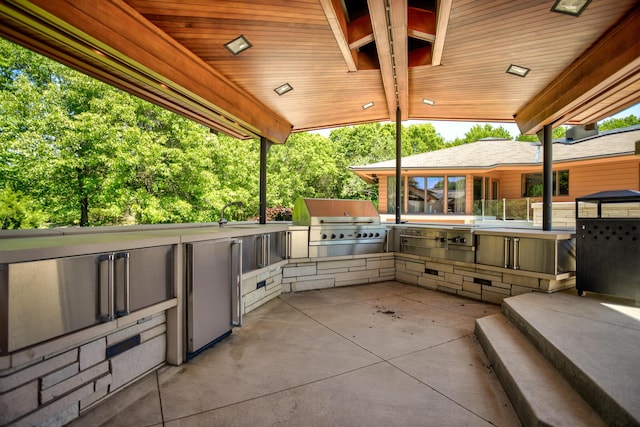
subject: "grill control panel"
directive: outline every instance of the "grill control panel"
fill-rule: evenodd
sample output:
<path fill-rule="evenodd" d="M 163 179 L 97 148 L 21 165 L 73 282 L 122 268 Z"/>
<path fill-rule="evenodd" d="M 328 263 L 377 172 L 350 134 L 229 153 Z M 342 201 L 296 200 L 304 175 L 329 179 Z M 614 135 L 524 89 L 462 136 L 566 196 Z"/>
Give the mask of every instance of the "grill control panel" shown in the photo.
<path fill-rule="evenodd" d="M 333 242 L 337 243 L 342 242 L 357 242 L 367 240 L 384 240 L 386 233 L 386 228 L 377 226 L 375 227 L 352 227 L 344 228 L 322 227 L 311 227 L 309 238 L 310 242 Z"/>

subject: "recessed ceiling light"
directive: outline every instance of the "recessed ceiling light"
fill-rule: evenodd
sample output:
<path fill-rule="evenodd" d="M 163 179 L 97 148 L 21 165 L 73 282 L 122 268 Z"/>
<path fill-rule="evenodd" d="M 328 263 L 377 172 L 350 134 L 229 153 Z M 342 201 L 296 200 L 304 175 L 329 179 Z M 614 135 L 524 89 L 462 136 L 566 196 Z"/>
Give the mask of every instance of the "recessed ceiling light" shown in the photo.
<path fill-rule="evenodd" d="M 365 110 L 366 110 L 373 107 L 375 102 L 371 101 L 367 103 L 362 105 L 362 109 Z"/>
<path fill-rule="evenodd" d="M 294 89 L 293 88 L 289 83 L 286 83 L 282 85 L 274 89 L 274 90 L 277 94 L 281 96 L 290 91 Z"/>
<path fill-rule="evenodd" d="M 560 13 L 567 14 L 574 16 L 579 16 L 586 8 L 589 4 L 591 0 L 557 0 L 552 7 L 551 10 L 552 11 Z"/>
<path fill-rule="evenodd" d="M 425 98 L 423 98 L 422 102 L 427 105 L 433 106 L 435 105 L 435 101 Z"/>
<path fill-rule="evenodd" d="M 506 71 L 506 72 L 520 77 L 524 77 L 531 71 L 528 68 L 512 64 L 511 63 Z"/>
<path fill-rule="evenodd" d="M 237 55 L 253 46 L 244 36 L 245 35 L 240 35 L 240 36 L 224 45 L 226 49 L 230 51 L 233 55 Z"/>

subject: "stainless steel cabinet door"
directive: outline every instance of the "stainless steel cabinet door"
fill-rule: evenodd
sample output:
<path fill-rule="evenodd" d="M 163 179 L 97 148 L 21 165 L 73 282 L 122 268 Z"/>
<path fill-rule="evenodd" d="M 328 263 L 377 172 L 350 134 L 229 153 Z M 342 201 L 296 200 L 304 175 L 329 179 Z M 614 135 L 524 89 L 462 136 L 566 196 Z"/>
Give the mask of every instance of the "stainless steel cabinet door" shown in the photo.
<path fill-rule="evenodd" d="M 187 352 L 193 353 L 222 336 L 231 330 L 232 314 L 232 293 L 230 251 L 231 246 L 229 238 L 211 241 L 199 242 L 187 245 L 187 255 L 188 259 L 187 272 L 187 321 L 188 333 Z"/>
<path fill-rule="evenodd" d="M 106 262 L 102 264 L 98 255 L 84 256 L 0 265 L 0 333 L 0 355 L 99 323 L 101 315 L 100 305 L 108 306 L 108 301 L 100 301 L 106 297 L 101 295 L 101 288 L 106 289 L 110 280 L 106 272 Z"/>

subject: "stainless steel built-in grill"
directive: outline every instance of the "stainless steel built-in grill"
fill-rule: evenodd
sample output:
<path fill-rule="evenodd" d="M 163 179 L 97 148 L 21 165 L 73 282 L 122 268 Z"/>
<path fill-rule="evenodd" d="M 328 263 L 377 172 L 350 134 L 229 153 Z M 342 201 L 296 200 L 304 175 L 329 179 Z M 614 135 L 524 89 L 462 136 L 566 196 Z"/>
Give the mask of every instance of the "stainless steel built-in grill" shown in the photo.
<path fill-rule="evenodd" d="M 375 207 L 370 201 L 360 200 L 316 199 L 298 199 L 294 205 L 293 214 L 293 224 L 299 226 L 309 226 L 308 240 L 310 257 L 349 255 L 384 252 L 386 239 L 386 227 L 380 224 L 380 217 Z"/>
<path fill-rule="evenodd" d="M 410 227 L 399 229 L 399 248 L 401 252 L 457 261 L 474 262 L 475 249 L 473 236 L 471 228 L 455 226 L 448 227 L 445 226 L 437 228 L 417 227 Z"/>

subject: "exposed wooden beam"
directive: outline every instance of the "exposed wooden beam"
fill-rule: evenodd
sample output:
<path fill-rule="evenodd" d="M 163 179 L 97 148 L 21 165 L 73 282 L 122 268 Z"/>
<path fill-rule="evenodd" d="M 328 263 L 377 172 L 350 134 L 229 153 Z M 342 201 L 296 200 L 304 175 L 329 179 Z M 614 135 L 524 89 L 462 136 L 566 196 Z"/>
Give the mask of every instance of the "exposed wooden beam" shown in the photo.
<path fill-rule="evenodd" d="M 408 63 L 409 63 L 407 26 L 408 22 L 408 9 L 407 0 L 396 0 L 388 2 L 390 9 L 391 27 L 393 38 L 393 49 L 395 57 L 393 62 L 395 67 L 396 88 L 398 92 L 398 104 L 401 114 L 401 121 L 408 120 L 408 94 L 409 90 L 408 77 Z"/>
<path fill-rule="evenodd" d="M 366 14 L 352 21 L 348 25 L 348 40 L 350 49 L 356 49 L 365 45 L 373 41 L 374 38 L 370 15 Z"/>
<path fill-rule="evenodd" d="M 567 122 L 577 114 L 602 100 L 608 93 L 637 81 L 640 71 L 640 40 L 637 35 L 640 27 L 640 6 L 638 6 L 568 67 L 553 81 L 516 114 L 514 118 L 523 134 L 535 132 L 547 124 Z"/>
<path fill-rule="evenodd" d="M 433 45 L 432 56 L 432 65 L 435 66 L 441 65 L 444 46 L 451 10 L 453 0 L 439 0 L 438 2 L 437 21 L 435 41 Z"/>
<path fill-rule="evenodd" d="M 436 36 L 436 16 L 434 12 L 413 7 L 408 7 L 407 22 L 407 32 L 408 36 L 418 39 L 428 41 L 434 43 Z"/>
<path fill-rule="evenodd" d="M 357 72 L 356 59 L 356 54 L 350 48 L 347 36 L 348 30 L 347 20 L 341 4 L 340 0 L 320 0 L 320 3 L 333 33 L 339 49 L 345 61 L 348 72 Z"/>
<path fill-rule="evenodd" d="M 120 66 L 133 80 L 144 79 L 154 80 L 171 90 L 162 94 L 160 90 L 155 96 L 165 97 L 170 104 L 173 97 L 177 106 L 188 110 L 189 106 L 182 102 L 186 98 L 200 105 L 200 111 L 194 112 L 194 117 L 203 114 L 219 119 L 220 115 L 225 116 L 232 127 L 244 133 L 262 136 L 274 142 L 284 142 L 290 133 L 292 125 L 205 63 L 198 57 L 170 38 L 121 0 L 102 1 L 98 8 L 94 3 L 80 0 L 17 0 L 10 3 L 50 28 L 48 31 L 57 42 L 64 42 L 63 38 L 80 42 L 92 47 L 103 54 L 101 59 L 107 66 Z"/>
<path fill-rule="evenodd" d="M 387 102 L 387 107 L 390 121 L 395 121 L 397 107 L 401 108 L 402 120 L 406 120 L 408 116 L 408 52 L 406 26 L 407 18 L 407 0 L 402 0 L 390 2 L 388 15 L 385 0 L 368 0 L 368 5 L 378 54 L 380 65 L 380 70 Z"/>

